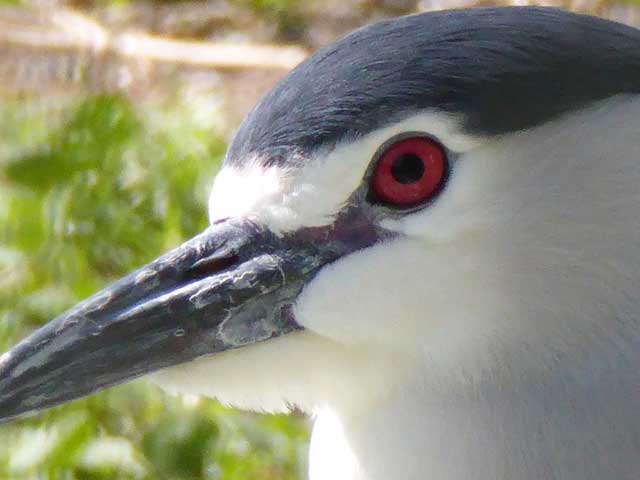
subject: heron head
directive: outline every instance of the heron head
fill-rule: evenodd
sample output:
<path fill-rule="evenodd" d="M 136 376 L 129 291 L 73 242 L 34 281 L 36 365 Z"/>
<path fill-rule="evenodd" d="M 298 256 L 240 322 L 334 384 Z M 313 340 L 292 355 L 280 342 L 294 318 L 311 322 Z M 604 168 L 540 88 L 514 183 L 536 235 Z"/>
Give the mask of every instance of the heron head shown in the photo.
<path fill-rule="evenodd" d="M 311 410 L 325 403 L 370 401 L 389 393 L 389 385 L 461 381 L 504 368 L 540 368 L 540 360 L 574 348 L 570 338 L 587 338 L 603 309 L 622 308 L 630 302 L 628 288 L 618 288 L 630 266 L 617 249 L 633 235 L 635 224 L 626 223 L 637 203 L 637 187 L 624 182 L 624 162 L 640 138 L 632 128 L 640 77 L 636 29 L 547 8 L 454 11 L 405 17 L 363 28 L 310 57 L 267 94 L 241 124 L 215 182 L 209 202 L 211 225 L 205 232 L 71 309 L 0 357 L 0 415 L 5 419 L 63 402 L 153 371 L 155 381 L 173 390 L 211 395 L 238 406 L 276 411 L 294 404 Z M 591 37 L 589 50 L 574 48 L 576 38 Z"/>

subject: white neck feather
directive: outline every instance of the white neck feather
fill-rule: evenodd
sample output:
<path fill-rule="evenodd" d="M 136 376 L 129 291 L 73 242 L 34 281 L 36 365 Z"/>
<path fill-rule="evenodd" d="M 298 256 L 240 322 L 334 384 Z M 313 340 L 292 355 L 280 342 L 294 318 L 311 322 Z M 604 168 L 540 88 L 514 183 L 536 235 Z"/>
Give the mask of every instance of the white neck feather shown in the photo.
<path fill-rule="evenodd" d="M 531 377 L 506 371 L 468 385 L 465 390 L 437 391 L 419 384 L 394 392 L 379 403 L 362 404 L 356 409 L 326 408 L 319 411 L 314 424 L 310 453 L 310 480 L 383 480 L 394 478 L 409 480 L 485 480 L 508 479 L 529 480 L 552 479 L 581 480 L 637 480 L 640 467 L 640 385 L 637 369 L 640 364 L 640 342 L 636 336 L 607 347 L 609 354 L 595 350 L 571 359 L 559 359 L 563 363 L 557 368 Z"/>

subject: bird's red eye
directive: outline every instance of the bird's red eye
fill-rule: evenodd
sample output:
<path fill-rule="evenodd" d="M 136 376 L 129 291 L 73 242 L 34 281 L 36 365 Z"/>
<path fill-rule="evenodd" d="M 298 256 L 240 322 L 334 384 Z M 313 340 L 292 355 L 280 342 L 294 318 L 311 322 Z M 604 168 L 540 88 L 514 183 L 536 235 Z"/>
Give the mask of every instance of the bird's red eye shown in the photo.
<path fill-rule="evenodd" d="M 432 139 L 424 137 L 408 137 L 393 143 L 382 152 L 377 161 L 371 182 L 371 186 L 376 199 L 381 202 L 400 207 L 411 207 L 430 199 L 440 190 L 446 177 L 447 163 L 445 151 L 441 145 Z"/>

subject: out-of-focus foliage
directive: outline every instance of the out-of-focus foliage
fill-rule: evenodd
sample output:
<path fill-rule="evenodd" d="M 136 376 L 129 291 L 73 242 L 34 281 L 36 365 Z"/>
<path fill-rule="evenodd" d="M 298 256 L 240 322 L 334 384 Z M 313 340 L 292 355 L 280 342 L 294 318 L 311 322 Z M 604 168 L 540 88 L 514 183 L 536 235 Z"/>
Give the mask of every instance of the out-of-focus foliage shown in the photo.
<path fill-rule="evenodd" d="M 116 96 L 95 96 L 54 106 L 38 101 L 4 100 L 0 106 L 0 350 L 6 349 L 20 337 L 110 281 L 144 263 L 202 229 L 206 225 L 205 195 L 225 147 L 216 132 L 215 98 L 176 98 L 161 105 L 132 107 L 126 99 Z M 298 479 L 305 458 L 306 424 L 301 418 L 263 417 L 226 409 L 209 400 L 172 398 L 142 380 L 52 410 L 36 417 L 0 427 L 0 478 L 68 478 L 109 479 L 114 478 L 221 479 Z"/>
<path fill-rule="evenodd" d="M 300 7 L 305 4 L 299 0 L 241 0 L 241 2 L 246 4 L 255 11 L 260 14 L 269 18 L 276 23 L 279 36 L 286 39 L 294 40 L 298 38 L 305 26 L 305 18 Z M 311 0 L 306 1 L 311 4 Z"/>

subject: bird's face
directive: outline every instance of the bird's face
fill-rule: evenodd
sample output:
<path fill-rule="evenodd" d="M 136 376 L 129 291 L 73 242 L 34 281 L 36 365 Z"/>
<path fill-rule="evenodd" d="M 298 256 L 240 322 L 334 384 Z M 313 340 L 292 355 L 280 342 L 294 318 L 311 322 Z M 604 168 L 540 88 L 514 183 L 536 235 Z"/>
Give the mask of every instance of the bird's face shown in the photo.
<path fill-rule="evenodd" d="M 305 279 L 304 285 L 292 304 L 293 319 L 303 329 L 273 341 L 159 372 L 153 378 L 164 387 L 177 391 L 209 394 L 237 406 L 278 411 L 293 404 L 311 410 L 358 386 L 359 393 L 347 396 L 356 403 L 360 395 L 375 396 L 376 384 L 386 392 L 390 378 L 415 362 L 423 362 L 429 336 L 442 325 L 442 305 L 453 298 L 445 292 L 466 267 L 454 265 L 444 252 L 455 251 L 468 226 L 437 220 L 437 208 L 464 208 L 454 206 L 459 195 L 453 192 L 458 161 L 487 141 L 461 133 L 459 122 L 451 115 L 427 111 L 379 129 L 360 138 L 348 140 L 284 166 L 267 166 L 256 157 L 237 166 L 224 166 L 214 184 L 209 203 L 210 219 L 214 224 L 227 218 L 250 219 L 283 237 L 308 235 L 306 241 L 331 248 L 333 242 L 352 244 L 345 252 Z M 227 373 L 214 379 L 209 373 L 218 369 Z"/>
<path fill-rule="evenodd" d="M 630 235 L 616 223 L 634 207 L 635 184 L 625 183 L 621 167 L 630 153 L 614 147 L 634 136 L 633 121 L 619 123 L 637 99 L 612 96 L 637 91 L 640 79 L 613 75 L 620 63 L 607 48 L 593 50 L 594 62 L 586 62 L 569 47 L 576 35 L 591 26 L 604 45 L 618 41 L 620 56 L 632 58 L 632 31 L 595 20 L 545 9 L 452 11 L 404 18 L 363 29 L 310 57 L 262 99 L 241 125 L 213 187 L 210 202 L 211 227 L 197 237 L 67 312 L 0 358 L 0 412 L 5 419 L 77 397 L 139 375 L 155 372 L 155 380 L 171 390 L 208 394 L 238 406 L 274 410 L 295 404 L 310 410 L 329 403 L 373 401 L 391 393 L 390 386 L 440 385 L 530 365 L 546 368 L 542 358 L 573 347 L 567 336 L 575 333 L 605 305 L 625 303 L 626 291 L 610 292 L 610 279 L 624 270 L 618 257 L 600 256 Z M 630 189 L 626 204 L 594 201 L 614 185 Z M 594 85 L 581 80 L 595 76 Z"/>
<path fill-rule="evenodd" d="M 612 286 L 632 268 L 615 255 L 630 232 L 620 225 L 620 217 L 631 216 L 639 195 L 635 187 L 624 180 L 624 170 L 610 167 L 627 163 L 630 152 L 616 147 L 638 136 L 630 120 L 640 108 L 637 98 L 620 97 L 600 103 L 514 135 L 468 135 L 457 118 L 442 112 L 426 112 L 385 127 L 305 161 L 305 167 L 292 172 L 277 166 L 263 167 L 255 163 L 222 169 L 211 194 L 210 215 L 213 221 L 226 216 L 252 218 L 282 235 L 316 228 L 341 229 L 344 222 L 376 233 L 375 239 L 324 266 L 307 281 L 293 303 L 292 314 L 303 331 L 157 373 L 154 380 L 173 391 L 213 395 L 233 405 L 255 409 L 282 410 L 293 404 L 312 411 L 325 405 L 362 406 L 415 387 L 466 389 L 488 375 L 537 375 L 569 351 L 588 343 L 589 331 L 610 308 L 628 308 L 629 289 L 614 292 Z M 375 194 L 375 179 L 383 155 L 395 142 L 426 136 L 441 147 L 448 166 L 439 189 L 417 205 L 402 207 L 383 200 Z M 613 185 L 629 190 L 625 202 L 594 202 Z M 626 283 L 632 291 L 634 283 L 626 277 Z"/>

